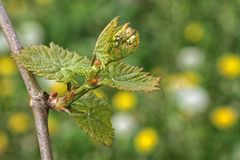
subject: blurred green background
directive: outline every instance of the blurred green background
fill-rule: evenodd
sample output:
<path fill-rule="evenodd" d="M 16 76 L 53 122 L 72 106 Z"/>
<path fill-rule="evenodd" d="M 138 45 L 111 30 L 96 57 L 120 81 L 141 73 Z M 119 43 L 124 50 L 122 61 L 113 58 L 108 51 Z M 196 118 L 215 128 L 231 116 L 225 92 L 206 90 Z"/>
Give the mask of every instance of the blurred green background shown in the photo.
<path fill-rule="evenodd" d="M 49 125 L 55 160 L 161 160 L 240 160 L 240 127 L 239 123 L 240 91 L 240 85 L 239 81 L 240 73 L 240 0 L 210 0 L 206 1 L 200 0 L 118 0 L 114 1 L 102 0 L 5 0 L 4 2 L 19 37 L 24 46 L 32 44 L 47 44 L 52 41 L 70 50 L 74 50 L 83 55 L 91 56 L 97 37 L 106 24 L 115 16 L 120 15 L 122 24 L 130 21 L 132 26 L 139 31 L 141 42 L 138 52 L 125 60 L 130 64 L 140 66 L 153 75 L 162 77 L 161 90 L 153 93 L 138 93 L 124 92 L 104 87 L 96 91 L 97 96 L 106 96 L 113 107 L 112 121 L 116 132 L 113 148 L 107 148 L 96 143 L 88 137 L 78 128 L 67 114 L 50 111 Z M 28 104 L 29 99 L 21 79 L 14 63 L 10 57 L 8 47 L 1 32 L 0 35 L 0 160 L 29 160 L 40 159 L 39 151 L 31 113 Z M 63 95 L 67 87 L 63 84 L 38 78 L 40 84 L 46 91 L 56 91 Z"/>

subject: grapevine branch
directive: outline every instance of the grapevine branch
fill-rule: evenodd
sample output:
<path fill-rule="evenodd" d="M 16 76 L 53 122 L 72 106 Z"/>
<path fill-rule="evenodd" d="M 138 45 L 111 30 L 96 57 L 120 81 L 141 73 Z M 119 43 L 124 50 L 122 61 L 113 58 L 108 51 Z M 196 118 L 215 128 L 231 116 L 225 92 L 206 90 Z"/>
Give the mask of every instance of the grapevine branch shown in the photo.
<path fill-rule="evenodd" d="M 30 106 L 34 116 L 42 160 L 53 160 L 47 124 L 49 108 L 58 111 L 65 111 L 74 119 L 80 128 L 92 138 L 106 146 L 111 147 L 113 142 L 114 130 L 111 123 L 111 108 L 105 99 L 97 97 L 93 92 L 88 92 L 104 85 L 122 90 L 131 91 L 140 91 L 149 92 L 159 89 L 158 85 L 161 77 L 154 77 L 145 72 L 140 68 L 126 64 L 120 60 L 135 52 L 139 45 L 139 35 L 137 31 L 129 26 L 129 22 L 119 26 L 119 16 L 112 19 L 98 37 L 93 53 L 92 63 L 87 57 L 81 56 L 74 52 L 69 51 L 52 42 L 49 46 L 37 45 L 22 48 L 19 42 L 6 12 L 0 0 L 0 25 L 9 44 L 12 54 L 18 65 L 18 68 L 22 76 L 30 97 Z M 68 90 L 63 97 L 57 97 L 57 93 L 51 93 L 49 95 L 41 90 L 32 74 L 27 71 L 31 71 L 35 74 L 46 78 L 60 82 L 64 82 L 68 84 Z M 84 84 L 77 82 L 76 76 L 81 76 L 85 78 Z"/>
<path fill-rule="evenodd" d="M 48 130 L 48 108 L 47 103 L 48 95 L 44 94 L 41 90 L 36 80 L 33 75 L 24 68 L 21 65 L 17 64 L 18 69 L 23 79 L 29 95 L 30 97 L 30 106 L 33 113 L 38 139 L 41 156 L 41 160 L 53 160 L 51 145 Z M 0 1 L 0 25 L 10 48 L 13 57 L 18 54 L 22 47 L 13 28 L 13 27 L 6 11 L 3 5 L 1 0 Z"/>

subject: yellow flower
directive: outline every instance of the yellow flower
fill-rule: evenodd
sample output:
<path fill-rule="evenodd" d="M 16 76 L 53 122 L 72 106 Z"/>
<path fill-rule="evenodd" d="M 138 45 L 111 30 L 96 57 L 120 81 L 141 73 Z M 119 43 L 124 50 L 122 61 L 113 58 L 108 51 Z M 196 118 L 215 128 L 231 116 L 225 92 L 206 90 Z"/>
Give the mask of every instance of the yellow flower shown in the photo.
<path fill-rule="evenodd" d="M 150 153 L 156 146 L 158 143 L 159 138 L 157 133 L 155 129 L 151 128 L 144 128 L 146 129 L 142 129 L 136 136 L 134 140 L 134 146 L 136 151 L 140 153 L 147 154 L 145 153 Z"/>
<path fill-rule="evenodd" d="M 218 71 L 221 75 L 226 77 L 229 78 L 234 78 L 240 75 L 240 56 L 239 56 L 235 54 L 229 53 L 228 53 L 224 55 L 218 60 L 217 67 Z"/>
<path fill-rule="evenodd" d="M 113 105 L 114 107 L 119 110 L 123 111 L 127 111 L 131 110 L 135 107 L 136 107 L 137 102 L 137 98 L 136 97 L 132 92 L 120 91 L 121 92 L 117 92 L 113 97 L 113 101 L 112 99 Z"/>
<path fill-rule="evenodd" d="M 67 91 L 67 85 L 63 83 L 56 82 L 54 83 L 50 86 L 51 92 L 57 92 L 58 94 L 58 96 L 63 96 Z"/>
<path fill-rule="evenodd" d="M 30 118 L 28 114 L 23 112 L 19 112 L 15 113 L 11 114 L 11 115 L 8 120 L 8 126 L 11 131 L 15 133 L 23 133 L 27 131 L 30 127 Z"/>
<path fill-rule="evenodd" d="M 50 115 L 48 121 L 49 133 L 51 134 L 55 134 L 57 131 L 59 127 L 58 123 L 56 119 L 57 118 L 55 118 L 51 116 Z"/>
<path fill-rule="evenodd" d="M 203 25 L 199 22 L 192 22 L 188 24 L 185 29 L 184 34 L 187 41 L 188 39 L 188 41 L 193 43 L 197 43 L 202 40 L 202 39 L 204 35 L 204 29 Z"/>
<path fill-rule="evenodd" d="M 3 56 L 5 57 L 0 57 L 0 75 L 5 76 L 10 76 L 14 74 L 15 74 L 16 70 L 16 66 L 13 60 L 11 60 L 13 59 L 7 56 Z"/>
<path fill-rule="evenodd" d="M 169 76 L 168 77 L 168 78 L 166 82 L 168 87 L 171 89 L 175 90 L 176 89 L 180 89 L 184 87 L 190 87 L 199 85 L 201 82 L 201 76 L 196 72 L 184 72 L 182 73 L 173 74 Z"/>
<path fill-rule="evenodd" d="M 14 79 L 8 78 L 2 78 L 4 79 L 0 80 L 0 89 L 1 87 L 0 92 L 0 96 L 10 96 L 14 94 L 15 90 L 16 86 L 15 88 L 15 84 L 13 80 Z"/>
<path fill-rule="evenodd" d="M 232 108 L 228 106 L 224 106 L 217 108 L 215 110 L 214 109 L 210 116 L 210 121 L 211 119 L 212 124 L 218 128 L 223 129 L 229 128 L 235 125 L 237 120 L 237 115 L 236 111 Z"/>
<path fill-rule="evenodd" d="M 7 150 L 9 145 L 9 141 L 7 135 L 2 131 L 0 131 L 0 155 L 1 155 Z"/>
<path fill-rule="evenodd" d="M 186 78 L 186 79 L 189 83 L 191 85 L 197 85 L 201 82 L 201 78 L 199 74 L 195 72 L 186 72 L 181 75 Z"/>

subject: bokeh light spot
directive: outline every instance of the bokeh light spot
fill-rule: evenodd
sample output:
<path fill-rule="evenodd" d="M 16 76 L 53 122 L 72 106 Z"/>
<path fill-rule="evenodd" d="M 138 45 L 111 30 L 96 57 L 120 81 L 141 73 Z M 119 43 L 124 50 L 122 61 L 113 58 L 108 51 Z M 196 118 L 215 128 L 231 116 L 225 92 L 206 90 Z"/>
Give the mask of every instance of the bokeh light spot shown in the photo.
<path fill-rule="evenodd" d="M 240 56 L 236 55 L 237 54 L 228 53 L 219 58 L 218 62 L 217 63 L 217 67 L 219 74 L 220 74 L 225 77 L 228 78 L 234 78 L 240 75 Z"/>
<path fill-rule="evenodd" d="M 204 30 L 204 26 L 199 22 L 193 21 L 195 22 L 190 22 L 186 27 L 184 31 L 185 39 L 190 42 L 195 43 L 197 43 L 202 40 L 205 31 Z"/>
<path fill-rule="evenodd" d="M 228 106 L 221 106 L 223 107 L 219 107 L 212 111 L 211 116 L 210 114 L 210 119 L 213 125 L 218 128 L 222 129 L 226 129 L 232 127 L 236 124 L 237 117 L 237 113 L 236 112 L 232 107 Z"/>
<path fill-rule="evenodd" d="M 7 150 L 9 145 L 9 142 L 7 134 L 2 131 L 0 131 L 0 155 L 4 154 Z"/>
<path fill-rule="evenodd" d="M 16 70 L 16 66 L 12 58 L 8 56 L 3 56 L 1 57 L 0 58 L 0 75 L 5 76 L 11 76 L 11 75 L 15 74 Z"/>
<path fill-rule="evenodd" d="M 117 92 L 113 97 L 113 101 L 112 99 L 113 105 L 116 109 L 117 109 L 121 111 L 127 111 L 131 110 L 136 107 L 137 101 L 137 97 L 133 94 L 135 93 L 123 91 L 121 91 Z"/>
<path fill-rule="evenodd" d="M 23 133 L 29 130 L 30 126 L 30 120 L 31 120 L 28 114 L 23 112 L 15 112 L 17 113 L 12 113 L 9 118 L 8 121 L 8 126 L 10 130 L 14 133 Z"/>
<path fill-rule="evenodd" d="M 142 129 L 139 133 L 138 132 L 134 140 L 134 146 L 136 151 L 140 153 L 147 154 L 145 153 L 150 153 L 156 146 L 158 144 L 159 138 L 156 130 L 152 128 L 144 128 L 146 129 Z"/>
<path fill-rule="evenodd" d="M 57 92 L 58 94 L 58 96 L 63 96 L 67 91 L 67 85 L 63 83 L 58 82 L 54 82 L 50 87 L 51 92 Z"/>

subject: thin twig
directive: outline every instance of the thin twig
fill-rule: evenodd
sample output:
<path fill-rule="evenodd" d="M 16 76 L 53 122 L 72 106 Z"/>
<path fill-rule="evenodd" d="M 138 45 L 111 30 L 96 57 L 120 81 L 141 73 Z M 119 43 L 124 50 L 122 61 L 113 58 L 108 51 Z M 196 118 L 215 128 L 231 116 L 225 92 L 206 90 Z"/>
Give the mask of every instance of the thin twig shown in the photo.
<path fill-rule="evenodd" d="M 30 106 L 32 110 L 34 116 L 35 124 L 37 132 L 38 139 L 41 156 L 41 160 L 53 160 L 51 145 L 48 130 L 48 106 L 46 105 L 46 101 L 47 101 L 46 97 L 41 90 L 36 80 L 33 75 L 22 67 L 21 65 L 17 64 L 18 68 L 19 71 L 23 79 L 31 100 L 30 101 Z M 6 12 L 3 5 L 1 0 L 0 1 L 0 25 L 2 29 L 11 51 L 12 56 L 14 57 L 14 55 L 18 54 L 22 47 L 13 28 L 7 13 Z"/>

